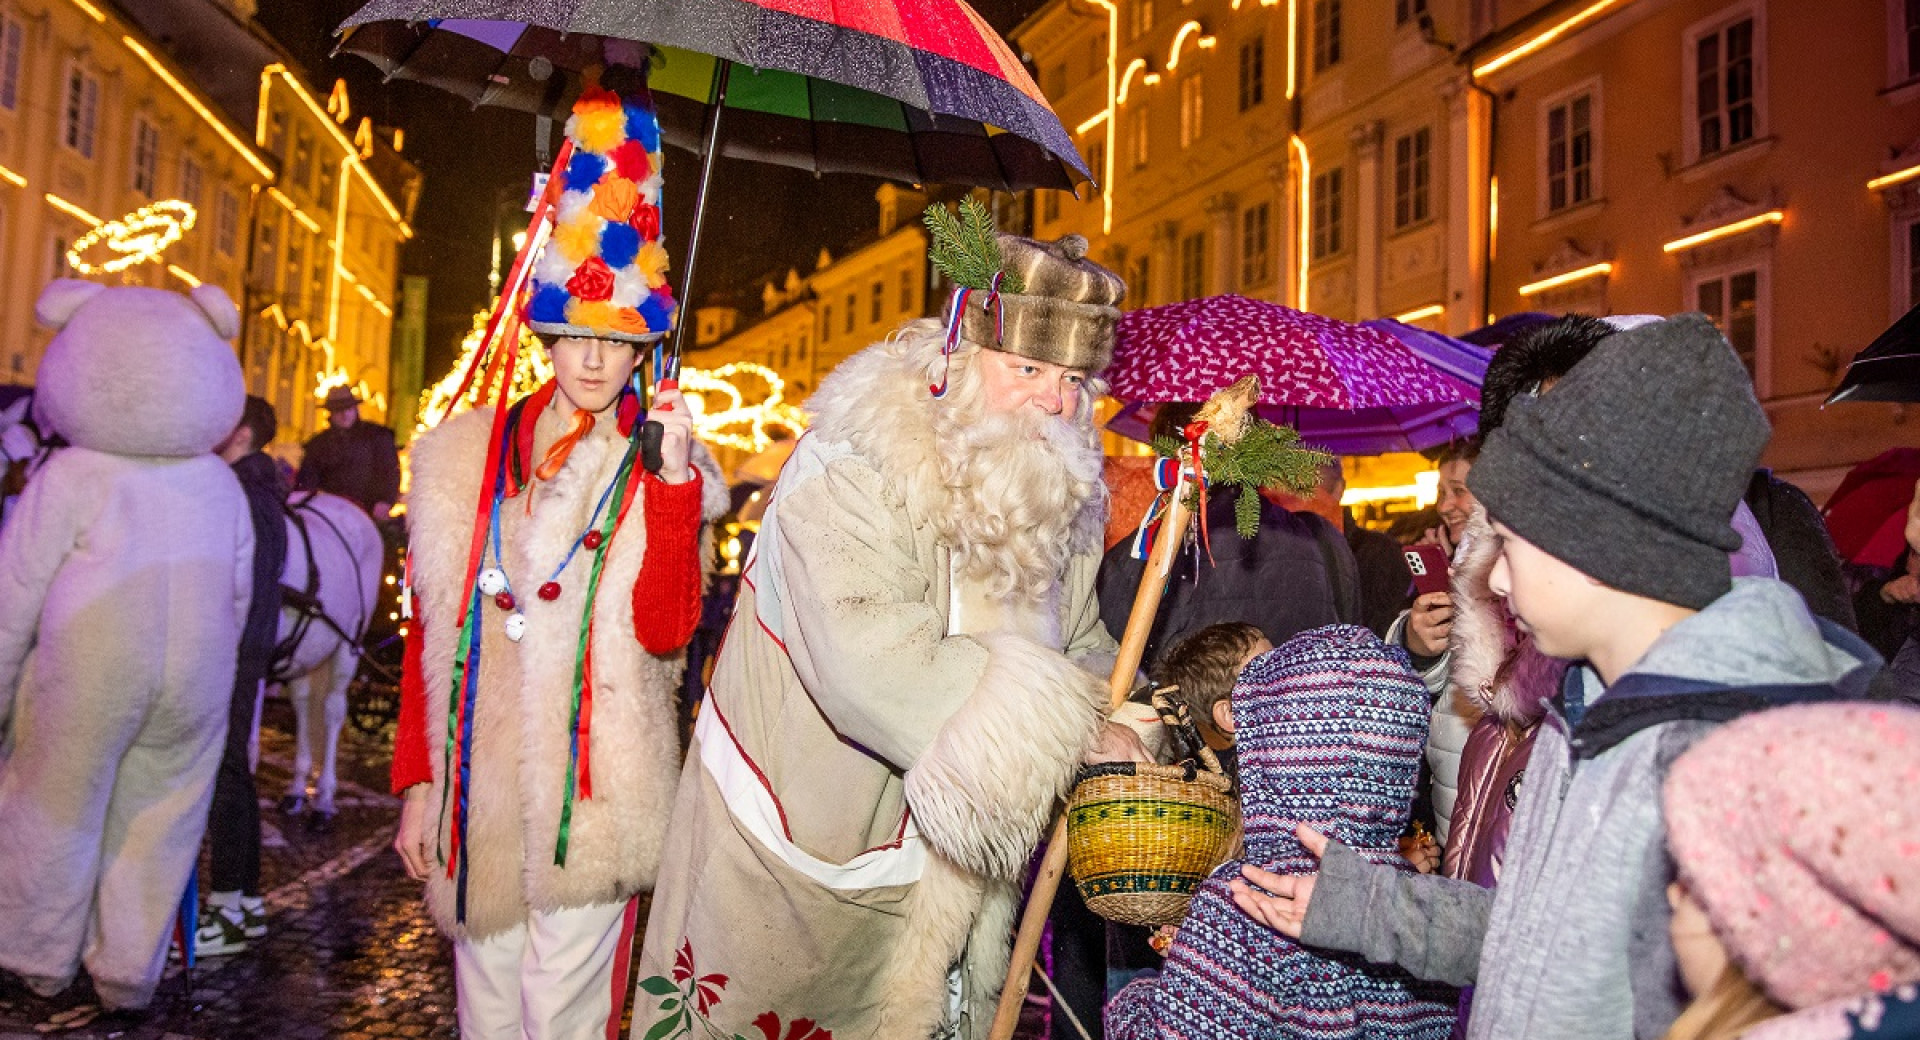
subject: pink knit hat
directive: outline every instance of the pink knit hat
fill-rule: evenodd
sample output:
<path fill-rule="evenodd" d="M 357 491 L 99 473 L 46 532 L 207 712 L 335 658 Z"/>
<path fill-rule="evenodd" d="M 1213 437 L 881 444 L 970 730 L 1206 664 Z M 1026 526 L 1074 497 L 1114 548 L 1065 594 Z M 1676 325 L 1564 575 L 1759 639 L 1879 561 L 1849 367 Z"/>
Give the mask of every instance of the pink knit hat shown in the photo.
<path fill-rule="evenodd" d="M 1709 735 L 1676 762 L 1666 783 L 1664 798 L 1669 844 L 1681 878 L 1705 910 L 1732 960 L 1774 1000 L 1792 1009 L 1920 980 L 1920 757 L 1920 710 L 1894 705 L 1847 703 L 1787 707 L 1736 719 Z"/>

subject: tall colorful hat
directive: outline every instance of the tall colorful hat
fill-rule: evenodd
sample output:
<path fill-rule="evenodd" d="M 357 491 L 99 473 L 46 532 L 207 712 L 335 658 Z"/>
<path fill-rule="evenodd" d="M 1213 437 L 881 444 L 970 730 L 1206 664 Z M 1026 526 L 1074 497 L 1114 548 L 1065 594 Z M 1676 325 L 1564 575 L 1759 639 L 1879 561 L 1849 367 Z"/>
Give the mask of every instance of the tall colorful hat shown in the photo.
<path fill-rule="evenodd" d="M 673 326 L 677 305 L 667 281 L 669 258 L 662 240 L 661 192 L 664 161 L 659 121 L 642 75 L 614 89 L 601 85 L 588 86 L 576 103 L 564 130 L 574 149 L 568 165 L 556 175 L 563 179 L 552 232 L 532 270 L 525 310 L 526 326 L 538 334 L 648 342 L 664 336 Z"/>

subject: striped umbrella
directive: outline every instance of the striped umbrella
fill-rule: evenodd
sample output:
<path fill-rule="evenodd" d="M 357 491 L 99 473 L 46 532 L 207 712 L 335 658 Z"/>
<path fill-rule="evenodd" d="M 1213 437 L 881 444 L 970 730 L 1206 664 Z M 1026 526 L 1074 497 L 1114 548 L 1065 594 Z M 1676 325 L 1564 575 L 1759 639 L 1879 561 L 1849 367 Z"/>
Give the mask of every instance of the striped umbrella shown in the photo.
<path fill-rule="evenodd" d="M 580 71 L 610 64 L 640 64 L 648 57 L 641 40 L 655 49 L 650 81 L 670 141 L 700 152 L 705 110 L 722 98 L 729 135 L 722 154 L 816 171 L 866 174 L 915 183 L 954 183 L 1010 191 L 1040 188 L 1071 190 L 1092 178 L 1066 130 L 1006 42 L 962 0 L 717 0 L 372 0 L 342 26 L 340 50 L 367 58 L 391 78 L 421 81 L 450 91 L 473 102 L 563 117 L 579 88 Z M 719 87 L 725 65 L 739 65 Z"/>

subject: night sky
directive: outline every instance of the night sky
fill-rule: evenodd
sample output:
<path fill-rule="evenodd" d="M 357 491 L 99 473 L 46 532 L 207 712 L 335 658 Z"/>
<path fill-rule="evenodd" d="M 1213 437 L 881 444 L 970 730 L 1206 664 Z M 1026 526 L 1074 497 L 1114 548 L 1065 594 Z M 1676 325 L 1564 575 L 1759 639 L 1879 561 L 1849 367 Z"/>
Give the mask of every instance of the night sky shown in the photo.
<path fill-rule="evenodd" d="M 306 65 L 322 93 L 338 77 L 347 79 L 356 114 L 406 130 L 405 153 L 424 172 L 425 183 L 414 225 L 417 235 L 404 252 L 403 273 L 427 275 L 431 280 L 426 365 L 426 381 L 433 382 L 451 365 L 456 345 L 487 298 L 492 235 L 490 215 L 501 201 L 525 197 L 535 165 L 533 116 L 499 109 L 475 109 L 450 94 L 412 83 L 383 84 L 373 65 L 352 56 L 331 57 L 332 30 L 358 7 L 361 0 L 259 0 L 258 21 Z M 832 250 L 876 224 L 875 180 L 847 175 L 819 177 L 800 171 L 724 158 L 716 169 L 694 295 L 752 287 L 759 276 L 796 267 L 805 275 L 822 245 Z M 677 265 L 689 233 L 697 162 L 691 153 L 668 148 L 666 236 Z M 973 6 L 1004 34 L 1041 4 L 1042 0 L 979 0 Z"/>

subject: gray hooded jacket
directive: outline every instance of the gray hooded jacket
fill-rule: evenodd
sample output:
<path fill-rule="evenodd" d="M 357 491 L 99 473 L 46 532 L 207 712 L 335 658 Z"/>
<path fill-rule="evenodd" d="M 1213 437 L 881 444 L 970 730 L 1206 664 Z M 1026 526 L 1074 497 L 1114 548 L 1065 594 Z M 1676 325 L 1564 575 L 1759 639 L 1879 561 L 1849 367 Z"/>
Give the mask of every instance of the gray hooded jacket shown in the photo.
<path fill-rule="evenodd" d="M 1330 844 L 1304 921 L 1303 942 L 1401 965 L 1415 976 L 1456 984 L 1477 983 L 1470 1038 L 1653 1039 L 1663 1034 L 1685 1004 L 1667 932 L 1666 885 L 1671 876 L 1660 809 L 1660 792 L 1669 764 L 1712 726 L 1745 713 L 1787 703 L 1860 697 L 1882 662 L 1858 637 L 1811 615 L 1797 591 L 1775 579 L 1738 579 L 1732 592 L 1668 630 L 1628 672 L 1607 688 L 1589 667 L 1576 667 L 1541 725 L 1515 812 L 1502 882 L 1496 890 L 1435 876 L 1403 875 L 1374 866 L 1339 844 Z"/>

